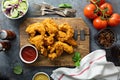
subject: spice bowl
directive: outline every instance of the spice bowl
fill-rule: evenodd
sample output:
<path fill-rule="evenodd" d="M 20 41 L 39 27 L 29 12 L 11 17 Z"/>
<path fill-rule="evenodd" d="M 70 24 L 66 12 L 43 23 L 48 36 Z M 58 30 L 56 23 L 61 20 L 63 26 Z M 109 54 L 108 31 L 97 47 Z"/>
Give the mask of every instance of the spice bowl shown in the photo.
<path fill-rule="evenodd" d="M 36 61 L 38 57 L 38 52 L 35 46 L 28 44 L 23 46 L 22 46 L 20 50 L 19 55 L 20 59 L 25 63 L 29 63 L 28 64 L 32 63 Z"/>
<path fill-rule="evenodd" d="M 32 80 L 50 80 L 50 78 L 47 73 L 43 72 L 38 72 L 33 76 Z"/>
<path fill-rule="evenodd" d="M 117 37 L 115 32 L 110 28 L 106 28 L 101 30 L 94 36 L 96 37 L 94 37 L 96 42 L 101 48 L 106 49 L 110 49 L 115 43 L 117 41 Z"/>

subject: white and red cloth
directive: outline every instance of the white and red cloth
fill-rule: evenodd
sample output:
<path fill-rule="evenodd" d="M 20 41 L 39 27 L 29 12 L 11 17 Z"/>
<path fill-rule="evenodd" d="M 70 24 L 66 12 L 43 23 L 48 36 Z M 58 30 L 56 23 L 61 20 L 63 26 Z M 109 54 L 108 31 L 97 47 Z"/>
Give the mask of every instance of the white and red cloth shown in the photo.
<path fill-rule="evenodd" d="M 89 54 L 82 59 L 80 63 L 80 66 L 75 68 L 70 68 L 62 67 L 55 70 L 53 72 L 51 76 L 54 80 L 88 80 L 92 79 L 99 80 L 120 80 L 120 67 L 116 67 L 112 62 L 107 62 L 106 58 L 105 54 L 106 56 L 106 52 L 103 50 L 98 50 L 94 51 Z"/>

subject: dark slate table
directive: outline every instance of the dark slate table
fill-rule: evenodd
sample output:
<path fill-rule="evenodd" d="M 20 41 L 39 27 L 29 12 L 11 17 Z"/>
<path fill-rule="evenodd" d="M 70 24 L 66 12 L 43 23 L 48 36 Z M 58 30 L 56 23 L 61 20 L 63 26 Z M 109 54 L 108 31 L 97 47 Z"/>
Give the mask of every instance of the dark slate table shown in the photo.
<path fill-rule="evenodd" d="M 96 34 L 97 30 L 93 28 L 93 26 L 91 20 L 87 19 L 83 14 L 83 9 L 85 5 L 89 3 L 89 2 L 86 1 L 88 0 L 29 0 L 29 10 L 27 14 L 27 15 L 22 18 L 18 20 L 11 20 L 5 17 L 2 12 L 0 8 L 0 29 L 9 29 L 15 31 L 15 32 L 17 35 L 15 40 L 11 41 L 12 42 L 12 46 L 10 50 L 7 52 L 0 52 L 0 75 L 3 75 L 10 78 L 10 80 L 31 80 L 33 75 L 37 72 L 42 71 L 48 73 L 50 75 L 54 69 L 58 68 L 56 67 L 32 67 L 25 65 L 27 64 L 22 63 L 19 57 L 19 50 L 20 48 L 19 41 L 20 43 L 19 38 L 20 40 L 19 35 L 19 25 L 23 22 L 25 18 L 30 17 L 35 17 L 31 14 L 34 10 L 33 9 L 34 4 L 36 3 L 40 4 L 39 3 L 43 2 L 43 1 L 53 5 L 56 6 L 58 6 L 58 4 L 63 3 L 68 3 L 72 4 L 73 8 L 75 8 L 77 10 L 76 17 L 82 17 L 83 19 L 87 24 L 90 29 L 90 51 L 93 51 L 97 49 L 100 49 L 97 45 L 94 40 L 94 35 Z M 109 2 L 113 5 L 114 11 L 115 12 L 116 12 L 120 14 L 120 0 L 105 0 Z M 21 64 L 23 68 L 23 74 L 19 75 L 14 74 L 13 71 L 13 66 L 17 64 L 17 63 Z M 116 26 L 118 27 L 111 28 L 117 33 L 117 40 L 118 38 L 117 42 L 119 45 L 120 41 L 120 25 Z M 43 16 L 46 17 L 59 17 L 61 16 L 56 16 L 52 15 L 54 16 Z M 2 0 L 0 0 L 0 7 L 1 9 L 1 4 Z"/>

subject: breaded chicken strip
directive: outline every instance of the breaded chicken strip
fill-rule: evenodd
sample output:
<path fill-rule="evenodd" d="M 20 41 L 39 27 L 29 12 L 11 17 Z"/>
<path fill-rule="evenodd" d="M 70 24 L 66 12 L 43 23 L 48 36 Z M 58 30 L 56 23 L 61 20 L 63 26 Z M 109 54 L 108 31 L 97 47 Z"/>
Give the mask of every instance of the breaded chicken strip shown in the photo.
<path fill-rule="evenodd" d="M 58 29 L 61 31 L 62 31 L 66 33 L 66 38 L 68 41 L 68 39 L 73 37 L 74 33 L 74 29 L 67 23 L 65 23 L 60 25 L 59 25 Z"/>
<path fill-rule="evenodd" d="M 36 47 L 39 51 L 41 48 L 40 48 L 44 43 L 43 38 L 44 40 L 44 36 L 40 35 L 38 35 L 34 37 L 30 37 L 29 40 L 30 43 L 36 46 Z"/>
<path fill-rule="evenodd" d="M 58 26 L 53 19 L 47 18 L 49 19 L 45 19 L 42 23 L 44 24 L 46 31 L 50 34 L 48 35 L 52 34 L 56 34 L 58 31 Z"/>
<path fill-rule="evenodd" d="M 41 35 L 45 35 L 45 28 L 43 24 L 38 22 L 36 23 L 34 23 L 30 25 L 26 28 L 26 32 L 29 34 L 30 34 L 31 37 L 34 37 L 36 34 L 37 33 Z"/>
<path fill-rule="evenodd" d="M 62 31 L 58 31 L 57 39 L 62 42 L 63 42 L 68 39 L 67 38 L 66 36 L 68 35 L 66 33 Z"/>
<path fill-rule="evenodd" d="M 52 34 L 49 36 L 46 35 L 44 39 L 45 44 L 43 45 L 48 46 L 53 44 L 55 40 L 54 39 L 55 34 Z"/>
<path fill-rule="evenodd" d="M 69 39 L 65 41 L 65 42 L 69 44 L 69 45 L 76 46 L 77 46 L 77 42 L 72 38 Z"/>
<path fill-rule="evenodd" d="M 35 46 L 42 55 L 47 56 L 52 60 L 55 58 L 59 57 L 60 56 L 61 56 L 64 51 L 68 53 L 68 54 L 72 54 L 73 52 L 73 47 L 71 46 L 76 46 L 77 44 L 77 42 L 73 39 L 74 31 L 72 27 L 67 23 L 64 23 L 60 25 L 57 25 L 53 19 L 49 18 L 41 22 L 34 23 L 30 25 L 26 28 L 26 32 L 30 35 L 29 39 L 28 39 L 31 44 L 35 45 Z"/>
<path fill-rule="evenodd" d="M 73 53 L 73 47 L 68 45 L 69 44 L 64 43 L 60 41 L 59 41 L 55 43 L 53 47 L 51 47 L 50 54 L 47 56 L 52 60 L 57 57 L 58 57 L 59 55 L 60 57 L 63 52 L 64 51 L 70 54 Z M 55 56 L 52 56 L 53 55 Z"/>

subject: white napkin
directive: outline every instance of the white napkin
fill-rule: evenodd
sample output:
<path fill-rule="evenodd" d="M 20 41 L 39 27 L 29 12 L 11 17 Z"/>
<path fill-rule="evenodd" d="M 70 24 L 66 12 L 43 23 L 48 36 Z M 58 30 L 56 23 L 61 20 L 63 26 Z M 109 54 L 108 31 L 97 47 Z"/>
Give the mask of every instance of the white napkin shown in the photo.
<path fill-rule="evenodd" d="M 81 60 L 80 65 L 79 67 L 73 68 L 64 68 L 66 67 L 59 68 L 53 71 L 52 75 L 50 76 L 55 80 L 88 80 L 92 79 L 99 80 L 120 80 L 120 68 L 115 66 L 112 62 L 107 62 L 106 57 L 105 58 L 106 52 L 103 50 L 98 50 L 94 51 L 90 53 Z"/>

